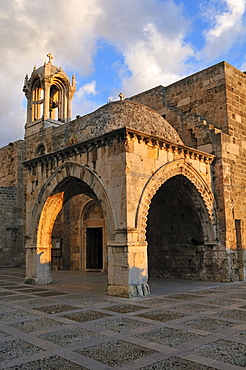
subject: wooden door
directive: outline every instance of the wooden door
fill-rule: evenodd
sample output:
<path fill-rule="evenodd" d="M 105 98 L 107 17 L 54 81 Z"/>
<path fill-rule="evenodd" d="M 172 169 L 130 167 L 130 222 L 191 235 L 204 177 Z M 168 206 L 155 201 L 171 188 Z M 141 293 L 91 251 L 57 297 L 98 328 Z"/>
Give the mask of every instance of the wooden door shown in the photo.
<path fill-rule="evenodd" d="M 86 231 L 86 268 L 89 269 L 102 269 L 103 267 L 103 247 L 102 243 L 103 235 L 103 229 L 100 227 L 96 228 L 87 228 Z"/>

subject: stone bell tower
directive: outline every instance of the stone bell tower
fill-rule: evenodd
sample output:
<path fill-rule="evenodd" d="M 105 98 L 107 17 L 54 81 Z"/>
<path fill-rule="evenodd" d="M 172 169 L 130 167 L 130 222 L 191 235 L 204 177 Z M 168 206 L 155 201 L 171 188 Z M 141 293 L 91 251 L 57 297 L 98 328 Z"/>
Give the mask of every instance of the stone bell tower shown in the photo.
<path fill-rule="evenodd" d="M 73 74 L 71 83 L 66 73 L 62 69 L 55 66 L 52 63 L 53 56 L 50 52 L 48 55 L 48 62 L 36 69 L 35 65 L 30 78 L 26 74 L 23 90 L 27 99 L 27 117 L 25 129 L 25 137 L 26 137 L 44 128 L 51 126 L 58 126 L 71 120 L 72 110 L 72 99 L 76 90 L 75 77 Z"/>

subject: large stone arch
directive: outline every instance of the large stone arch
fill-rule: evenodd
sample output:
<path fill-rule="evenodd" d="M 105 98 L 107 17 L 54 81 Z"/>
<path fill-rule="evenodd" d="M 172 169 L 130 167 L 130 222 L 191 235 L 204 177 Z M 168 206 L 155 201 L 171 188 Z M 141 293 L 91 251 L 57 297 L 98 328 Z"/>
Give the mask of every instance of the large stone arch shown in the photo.
<path fill-rule="evenodd" d="M 100 203 L 105 216 L 108 238 L 111 243 L 114 239 L 115 233 L 115 229 L 117 225 L 117 221 L 111 203 L 109 196 L 103 183 L 93 171 L 89 168 L 73 162 L 66 162 L 56 169 L 46 181 L 39 191 L 39 193 L 31 213 L 27 212 L 26 259 L 26 277 L 25 282 L 31 284 L 46 284 L 51 282 L 52 278 L 50 274 L 51 254 L 51 243 L 52 231 L 55 220 L 65 201 L 66 193 L 66 185 L 73 185 L 74 178 L 77 182 L 77 188 L 69 195 L 72 197 L 77 194 L 83 193 L 79 187 L 81 186 L 85 189 L 89 190 L 89 194 Z M 69 181 L 66 184 L 66 179 Z"/>
<path fill-rule="evenodd" d="M 139 202 L 136 215 L 136 227 L 139 231 L 139 242 L 145 242 L 146 227 L 149 208 L 153 197 L 157 191 L 166 181 L 175 176 L 182 175 L 186 177 L 195 187 L 203 202 L 206 209 L 209 222 L 209 231 L 208 229 L 209 238 L 214 241 L 216 232 L 215 227 L 216 223 L 215 216 L 215 203 L 213 195 L 209 187 L 203 178 L 193 166 L 183 160 L 178 160 L 164 165 L 154 172 L 147 182 L 142 192 Z M 199 197 L 197 197 L 197 201 L 199 202 Z"/>
<path fill-rule="evenodd" d="M 56 169 L 41 188 L 33 209 L 32 218 L 27 226 L 28 228 L 28 233 L 32 239 L 34 244 L 38 243 L 36 230 L 40 229 L 40 222 L 47 222 L 46 218 L 41 217 L 42 211 L 46 209 L 47 202 L 52 203 L 55 208 L 54 202 L 58 201 L 56 196 L 54 198 L 54 191 L 63 180 L 68 177 L 74 177 L 84 182 L 92 189 L 101 205 L 104 212 L 106 221 L 109 240 L 113 240 L 117 223 L 116 216 L 111 205 L 110 197 L 106 190 L 104 185 L 97 175 L 89 168 L 73 162 L 66 162 Z M 55 201 L 52 202 L 52 197 Z"/>

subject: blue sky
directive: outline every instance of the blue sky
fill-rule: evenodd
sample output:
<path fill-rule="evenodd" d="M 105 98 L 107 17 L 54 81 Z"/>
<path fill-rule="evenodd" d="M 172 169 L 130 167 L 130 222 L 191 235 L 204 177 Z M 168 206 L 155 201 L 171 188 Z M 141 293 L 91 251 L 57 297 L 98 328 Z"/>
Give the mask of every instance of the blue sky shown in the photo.
<path fill-rule="evenodd" d="M 24 76 L 31 73 L 34 65 L 38 67 L 48 60 L 47 53 L 51 52 L 54 56 L 53 64 L 63 68 L 70 77 L 75 73 L 77 82 L 77 90 L 73 102 L 73 117 L 91 112 L 109 100 L 117 99 L 121 91 L 127 97 L 160 84 L 167 85 L 193 73 L 224 60 L 242 70 L 246 70 L 246 0 L 106 0 L 32 0 L 30 5 L 30 0 L 0 0 L 0 50 L 1 56 L 0 81 L 0 147 L 22 138 L 25 121 L 25 99 L 22 91 Z"/>

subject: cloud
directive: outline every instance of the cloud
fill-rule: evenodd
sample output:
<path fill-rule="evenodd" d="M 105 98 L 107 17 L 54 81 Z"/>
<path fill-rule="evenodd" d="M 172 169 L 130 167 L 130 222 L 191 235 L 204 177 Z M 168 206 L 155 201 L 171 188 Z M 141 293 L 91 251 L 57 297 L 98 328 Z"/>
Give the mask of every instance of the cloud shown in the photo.
<path fill-rule="evenodd" d="M 125 94 L 131 94 L 161 83 L 173 80 L 184 72 L 184 65 L 186 60 L 192 53 L 192 48 L 184 43 L 183 39 L 189 27 L 189 21 L 183 17 L 183 7 L 177 5 L 171 0 L 164 1 L 154 0 L 113 0 L 61 0 L 57 1 L 43 0 L 33 0 L 31 6 L 29 0 L 0 0 L 0 52 L 2 57 L 1 61 L 0 84 L 0 147 L 9 142 L 23 137 L 23 128 L 25 120 L 25 110 L 23 106 L 23 96 L 21 92 L 25 74 L 32 71 L 33 65 L 39 66 L 43 64 L 47 53 L 51 52 L 55 55 L 54 64 L 63 67 L 67 73 L 75 73 L 80 77 L 89 76 L 94 70 L 93 59 L 96 54 L 98 40 L 103 39 L 114 47 L 124 58 L 124 63 L 118 66 L 118 70 Z M 85 109 L 94 109 L 97 105 L 87 93 L 95 93 L 95 85 L 88 84 L 80 88 L 74 99 L 75 113 L 81 108 L 80 114 L 85 113 Z"/>
<path fill-rule="evenodd" d="M 218 57 L 224 52 L 228 51 L 237 40 L 239 43 L 239 37 L 245 39 L 245 33 L 246 29 L 245 22 L 245 14 L 246 4 L 245 0 L 212 0 L 209 7 L 205 11 L 203 7 L 203 17 L 209 22 L 210 26 L 207 30 L 204 31 L 205 41 L 205 47 L 200 53 L 200 58 L 205 55 L 208 59 L 212 60 Z"/>
<path fill-rule="evenodd" d="M 96 82 L 94 79 L 92 82 L 85 84 L 79 88 L 74 97 L 73 104 L 73 111 L 75 115 L 83 115 L 93 111 L 97 108 L 98 108 L 98 104 L 92 100 L 91 101 L 91 97 L 97 95 L 98 93 L 96 90 Z"/>
<path fill-rule="evenodd" d="M 122 82 L 122 88 L 125 95 L 131 95 L 152 87 L 156 85 L 170 83 L 184 75 L 187 70 L 186 62 L 194 53 L 192 46 L 184 41 L 187 34 L 191 26 L 191 22 L 183 16 L 184 7 L 175 4 L 173 1 L 160 2 L 151 0 L 136 0 L 133 2 L 129 0 L 122 2 L 115 1 L 117 5 L 113 7 L 109 5 L 111 1 L 105 0 L 109 10 L 108 19 L 107 23 L 102 17 L 98 20 L 104 24 L 101 27 L 104 37 L 111 42 L 124 57 L 124 65 L 117 65 Z"/>
<path fill-rule="evenodd" d="M 123 89 L 128 94 L 133 94 L 160 84 L 169 84 L 180 78 L 187 71 L 185 63 L 193 54 L 193 50 L 190 45 L 184 43 L 182 37 L 178 34 L 172 38 L 168 35 L 162 35 L 156 28 L 155 24 L 147 24 L 144 29 L 145 39 L 139 41 L 134 45 L 130 46 L 124 50 L 125 62 L 131 71 L 131 76 L 123 80 Z"/>
<path fill-rule="evenodd" d="M 74 114 L 83 114 L 96 108 L 106 99 L 98 88 L 94 74 L 94 60 L 101 40 L 110 45 L 120 56 L 111 64 L 122 85 L 117 87 L 117 92 L 112 88 L 108 95 L 118 98 L 119 87 L 126 97 L 159 84 L 168 84 L 184 76 L 194 68 L 188 63 L 197 53 L 193 45 L 186 40 L 192 30 L 192 23 L 185 15 L 185 6 L 172 0 L 56 0 L 33 0 L 30 6 L 30 0 L 0 0 L 0 50 L 1 58 L 0 81 L 0 147 L 11 141 L 23 138 L 23 130 L 25 119 L 24 96 L 21 91 L 25 74 L 31 72 L 34 65 L 40 66 L 47 60 L 46 55 L 49 51 L 55 56 L 54 65 L 61 66 L 69 74 L 76 73 L 78 83 L 83 78 L 92 82 L 82 85 L 75 94 L 73 108 Z M 200 57 L 221 55 L 223 50 L 228 50 L 234 41 L 244 31 L 243 15 L 245 11 L 245 0 L 220 0 L 224 7 L 218 8 L 218 0 L 211 0 L 215 10 L 212 14 L 206 15 L 209 27 L 205 33 L 206 44 Z"/>
<path fill-rule="evenodd" d="M 94 80 L 91 82 L 86 84 L 79 88 L 79 89 L 76 95 L 79 99 L 85 97 L 87 95 L 95 95 L 97 94 L 96 87 L 96 81 Z"/>

